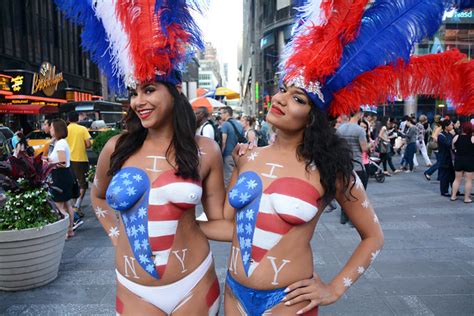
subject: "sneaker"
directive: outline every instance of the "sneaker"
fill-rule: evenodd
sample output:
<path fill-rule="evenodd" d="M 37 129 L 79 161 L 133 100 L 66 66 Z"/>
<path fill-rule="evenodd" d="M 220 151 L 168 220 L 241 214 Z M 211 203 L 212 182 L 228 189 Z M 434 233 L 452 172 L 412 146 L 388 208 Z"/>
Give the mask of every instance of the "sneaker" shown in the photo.
<path fill-rule="evenodd" d="M 411 173 L 414 171 L 409 170 L 405 170 L 404 173 Z"/>
<path fill-rule="evenodd" d="M 394 174 L 397 174 L 403 171 L 402 169 L 398 169 L 394 171 Z"/>
<path fill-rule="evenodd" d="M 74 222 L 73 227 L 73 231 L 74 231 L 80 226 L 84 223 L 81 219 L 75 219 Z"/>
<path fill-rule="evenodd" d="M 424 173 L 424 178 L 425 176 L 426 180 L 430 181 L 431 180 L 431 176 L 426 173 Z"/>
<path fill-rule="evenodd" d="M 81 209 L 82 208 L 73 207 L 74 212 L 77 213 L 80 218 L 83 218 L 85 215 Z"/>

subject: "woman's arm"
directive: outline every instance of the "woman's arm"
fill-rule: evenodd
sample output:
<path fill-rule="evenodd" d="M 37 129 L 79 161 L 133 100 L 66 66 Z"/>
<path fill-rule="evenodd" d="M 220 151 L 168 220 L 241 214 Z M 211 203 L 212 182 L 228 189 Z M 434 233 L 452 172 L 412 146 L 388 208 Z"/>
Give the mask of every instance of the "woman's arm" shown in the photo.
<path fill-rule="evenodd" d="M 115 149 L 116 143 L 120 135 L 118 135 L 110 139 L 104 147 L 99 157 L 93 186 L 91 192 L 91 200 L 93 208 L 98 219 L 111 240 L 113 245 L 117 247 L 118 237 L 121 233 L 119 230 L 118 219 L 113 209 L 111 209 L 107 203 L 105 196 L 111 177 L 107 174 L 110 167 L 110 158 Z"/>
<path fill-rule="evenodd" d="M 255 142 L 256 138 L 256 134 L 254 129 L 250 129 L 247 134 L 248 142 L 253 144 Z"/>
<path fill-rule="evenodd" d="M 303 301 L 311 301 L 300 313 L 306 312 L 319 305 L 326 305 L 331 304 L 338 300 L 357 279 L 365 272 L 375 259 L 383 246 L 384 240 L 383 234 L 379 222 L 372 205 L 368 199 L 360 179 L 356 175 L 356 182 L 351 184 L 349 188 L 343 188 L 339 180 L 336 198 L 338 202 L 356 228 L 361 238 L 361 241 L 343 268 L 329 283 L 324 284 L 316 274 L 312 279 L 300 281 L 290 285 L 287 289 L 289 293 L 285 299 L 288 306 Z"/>
<path fill-rule="evenodd" d="M 199 143 L 202 153 L 201 164 L 205 159 L 205 164 L 209 166 L 209 170 L 208 174 L 203 180 L 203 191 L 202 202 L 208 221 L 198 221 L 199 226 L 208 239 L 220 241 L 231 241 L 233 232 L 233 225 L 232 221 L 224 219 L 223 208 L 225 197 L 225 190 L 223 178 L 223 162 L 220 150 L 215 142 L 206 138 L 200 138 Z"/>

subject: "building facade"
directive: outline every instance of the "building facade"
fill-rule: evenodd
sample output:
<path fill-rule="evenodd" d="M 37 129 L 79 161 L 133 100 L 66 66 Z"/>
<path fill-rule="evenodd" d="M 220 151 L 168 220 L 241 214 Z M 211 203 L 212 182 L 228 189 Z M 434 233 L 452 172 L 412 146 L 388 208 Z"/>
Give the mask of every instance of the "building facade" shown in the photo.
<path fill-rule="evenodd" d="M 198 81 L 199 88 L 203 88 L 209 90 L 214 90 L 218 86 L 222 86 L 222 78 L 220 68 L 220 64 L 217 58 L 217 50 L 213 47 L 211 43 L 206 43 L 205 50 L 200 54 L 199 59 L 199 83 Z"/>

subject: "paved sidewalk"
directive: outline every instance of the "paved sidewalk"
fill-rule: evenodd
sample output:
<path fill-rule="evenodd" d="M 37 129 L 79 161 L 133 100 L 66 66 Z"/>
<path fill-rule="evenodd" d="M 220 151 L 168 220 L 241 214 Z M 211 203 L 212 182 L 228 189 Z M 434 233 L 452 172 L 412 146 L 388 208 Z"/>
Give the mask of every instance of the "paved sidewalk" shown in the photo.
<path fill-rule="evenodd" d="M 372 267 L 348 292 L 340 301 L 330 307 L 321 307 L 319 315 L 474 315 L 474 205 L 455 202 L 439 195 L 439 183 L 425 181 L 421 170 L 413 174 L 400 174 L 387 179 L 382 185 L 370 179 L 368 191 L 385 233 L 385 247 Z M 0 292 L 0 314 L 13 315 L 115 315 L 115 309 L 113 248 L 89 208 L 83 226 L 78 229 L 76 237 L 66 243 L 58 279 L 52 283 L 39 289 L 14 293 Z M 339 210 L 323 215 L 313 239 L 315 269 L 326 282 L 338 272 L 357 244 L 358 236 L 354 228 L 339 224 Z M 224 280 L 229 247 L 227 243 L 212 243 L 220 280 Z"/>

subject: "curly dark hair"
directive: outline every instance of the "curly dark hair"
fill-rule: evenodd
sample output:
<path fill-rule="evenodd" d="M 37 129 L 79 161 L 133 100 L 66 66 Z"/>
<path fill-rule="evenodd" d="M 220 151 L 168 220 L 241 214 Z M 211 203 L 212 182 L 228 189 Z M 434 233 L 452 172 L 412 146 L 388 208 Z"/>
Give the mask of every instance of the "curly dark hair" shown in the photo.
<path fill-rule="evenodd" d="M 173 125 L 174 131 L 172 141 L 166 151 L 166 158 L 170 165 L 175 166 L 177 176 L 187 179 L 199 180 L 199 165 L 198 146 L 195 139 L 195 133 L 197 126 L 195 115 L 189 102 L 185 96 L 179 92 L 175 86 L 164 82 L 159 82 L 167 87 L 174 100 L 173 112 Z M 108 175 L 112 176 L 121 169 L 126 160 L 141 148 L 148 134 L 148 130 L 142 126 L 140 119 L 132 109 L 130 108 L 124 121 L 128 129 L 118 139 L 115 150 L 111 157 L 110 169 Z M 172 163 L 169 159 L 172 152 L 176 160 Z"/>
<path fill-rule="evenodd" d="M 306 170 L 309 171 L 313 164 L 317 166 L 319 171 L 321 184 L 325 191 L 323 198 L 324 203 L 330 203 L 336 196 L 336 185 L 337 179 L 342 180 L 343 188 L 348 188 L 351 182 L 355 180 L 353 170 L 352 153 L 346 141 L 335 133 L 335 129 L 331 127 L 327 114 L 320 110 L 316 106 L 312 105 L 309 122 L 304 132 L 303 141 L 297 148 L 297 155 L 299 159 L 306 162 Z"/>

